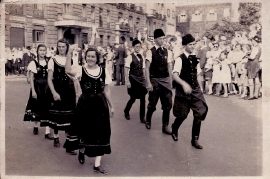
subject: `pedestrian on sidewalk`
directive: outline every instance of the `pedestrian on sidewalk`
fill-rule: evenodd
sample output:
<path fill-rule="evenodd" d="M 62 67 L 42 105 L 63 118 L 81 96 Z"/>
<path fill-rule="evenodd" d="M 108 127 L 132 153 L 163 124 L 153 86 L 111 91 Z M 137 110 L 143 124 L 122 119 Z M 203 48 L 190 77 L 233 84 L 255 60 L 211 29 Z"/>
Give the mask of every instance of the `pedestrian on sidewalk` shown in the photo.
<path fill-rule="evenodd" d="M 48 95 L 51 100 L 52 105 L 49 110 L 49 119 L 50 125 L 54 130 L 54 147 L 60 147 L 59 135 L 58 132 L 63 130 L 67 136 L 71 121 L 75 119 L 74 115 L 74 111 L 76 106 L 76 95 L 75 88 L 73 80 L 65 73 L 66 56 L 69 48 L 69 44 L 66 39 L 60 39 L 57 43 L 57 48 L 56 55 L 52 57 L 49 61 L 48 66 L 48 83 L 51 93 Z M 76 151 L 70 151 L 66 150 L 66 152 L 72 155 L 76 155 Z"/>
<path fill-rule="evenodd" d="M 111 99 L 111 93 L 108 85 L 112 82 L 109 72 L 105 69 L 99 66 L 100 55 L 96 48 L 89 48 L 85 54 L 86 65 L 81 68 L 79 73 L 81 77 L 80 84 L 82 89 L 82 93 L 79 98 L 75 112 L 76 120 L 72 121 L 70 132 L 65 143 L 64 147 L 69 150 L 74 150 L 79 148 L 78 160 L 82 165 L 85 161 L 85 155 L 89 157 L 95 157 L 94 171 L 103 174 L 107 174 L 106 170 L 100 165 L 102 155 L 111 153 L 110 140 L 111 133 L 110 118 L 113 117 L 114 110 Z M 67 74 L 74 77 L 78 75 L 71 67 L 71 58 L 73 50 L 77 46 L 72 46 L 68 53 L 65 69 Z"/>
<path fill-rule="evenodd" d="M 147 87 L 149 91 L 149 101 L 147 109 L 146 120 L 145 125 L 147 129 L 151 129 L 151 121 L 153 112 L 156 110 L 156 106 L 160 97 L 163 112 L 162 117 L 162 132 L 166 134 L 170 135 L 171 133 L 168 128 L 169 121 L 170 115 L 170 111 L 172 107 L 172 85 L 171 70 L 172 72 L 171 64 L 172 58 L 169 54 L 167 49 L 163 47 L 163 43 L 165 35 L 162 29 L 156 29 L 154 32 L 154 37 L 155 45 L 150 49 L 150 53 L 146 58 L 146 73 Z"/>
<path fill-rule="evenodd" d="M 140 99 L 140 121 L 145 124 L 145 96 L 147 93 L 145 75 L 145 59 L 141 53 L 140 54 L 141 48 L 141 42 L 137 39 L 132 42 L 132 46 L 134 47 L 134 52 L 129 55 L 126 60 L 125 65 L 126 82 L 128 94 L 130 95 L 130 98 L 125 107 L 124 112 L 125 118 L 130 121 L 130 116 L 129 112 L 133 104 L 136 100 L 136 99 Z"/>
<path fill-rule="evenodd" d="M 119 44 L 121 45 L 117 48 L 116 47 L 115 54 L 116 52 L 115 57 L 116 63 L 115 61 L 116 67 L 116 81 L 117 79 L 115 86 L 119 86 L 120 85 L 120 81 L 121 81 L 121 85 L 125 85 L 125 81 L 124 66 L 125 60 L 124 60 L 127 56 L 127 54 L 125 48 L 123 48 L 123 44 Z"/>
<path fill-rule="evenodd" d="M 183 53 L 175 60 L 175 65 L 173 71 L 173 78 L 176 83 L 176 91 L 173 109 L 173 113 L 176 118 L 172 126 L 172 137 L 174 141 L 178 141 L 178 130 L 183 121 L 186 119 L 191 109 L 192 109 L 194 118 L 193 122 L 192 131 L 192 138 L 191 143 L 195 148 L 200 149 L 204 148 L 198 143 L 200 133 L 201 123 L 205 118 L 208 110 L 208 108 L 198 82 L 197 77 L 197 70 L 196 66 L 197 66 L 199 62 L 198 58 L 194 55 L 195 39 L 191 34 L 188 34 L 182 37 L 182 44 L 185 49 Z"/>
<path fill-rule="evenodd" d="M 54 140 L 53 139 L 50 134 L 50 130 L 48 120 L 48 115 L 49 103 L 48 99 L 46 95 L 49 90 L 48 84 L 47 81 L 48 71 L 47 73 L 48 65 L 48 58 L 44 55 L 46 55 L 46 47 L 44 44 L 40 44 L 37 48 L 37 59 L 30 62 L 29 64 L 29 68 L 28 68 L 30 76 L 30 86 L 31 86 L 29 98 L 24 117 L 24 121 L 29 121 L 34 122 L 34 126 L 33 133 L 34 135 L 38 135 L 39 131 L 38 130 L 38 122 L 40 122 L 40 126 L 42 127 L 46 127 L 45 130 L 45 138 L 50 140 Z"/>

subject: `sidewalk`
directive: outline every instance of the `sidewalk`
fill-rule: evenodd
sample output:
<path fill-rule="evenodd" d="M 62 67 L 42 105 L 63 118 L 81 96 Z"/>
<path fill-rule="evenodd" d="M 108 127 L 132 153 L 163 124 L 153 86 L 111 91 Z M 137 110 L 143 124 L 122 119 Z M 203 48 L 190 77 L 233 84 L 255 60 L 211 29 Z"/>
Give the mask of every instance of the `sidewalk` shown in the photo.
<path fill-rule="evenodd" d="M 5 80 L 24 80 L 22 79 L 27 80 L 25 75 L 21 74 L 20 76 L 16 75 L 11 75 L 5 76 Z"/>

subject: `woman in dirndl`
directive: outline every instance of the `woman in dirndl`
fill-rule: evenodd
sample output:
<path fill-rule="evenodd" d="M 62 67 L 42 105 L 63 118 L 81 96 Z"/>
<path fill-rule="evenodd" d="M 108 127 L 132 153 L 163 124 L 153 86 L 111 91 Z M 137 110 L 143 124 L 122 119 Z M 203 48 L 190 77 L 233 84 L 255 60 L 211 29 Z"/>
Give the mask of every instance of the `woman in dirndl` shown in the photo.
<path fill-rule="evenodd" d="M 110 141 L 111 131 L 110 123 L 110 119 L 113 115 L 114 111 L 111 100 L 111 95 L 110 90 L 108 84 L 112 82 L 111 77 L 107 70 L 99 66 L 99 60 L 100 56 L 98 51 L 94 48 L 90 48 L 86 51 L 85 56 L 86 64 L 82 67 L 79 73 L 81 73 L 81 79 L 80 83 L 82 91 L 82 93 L 78 101 L 77 106 L 75 111 L 76 119 L 72 122 L 69 135 L 64 146 L 66 149 L 71 150 L 80 149 L 78 157 L 79 162 L 82 164 L 85 162 L 85 155 L 89 157 L 95 157 L 95 164 L 93 168 L 95 172 L 103 174 L 107 174 L 106 170 L 103 169 L 100 164 L 102 155 L 111 153 Z M 71 58 L 74 47 L 71 47 L 67 57 L 66 67 L 66 71 L 69 75 L 74 76 L 78 75 L 77 72 L 71 69 Z"/>
<path fill-rule="evenodd" d="M 76 106 L 76 93 L 74 84 L 73 79 L 68 76 L 65 71 L 66 56 L 69 48 L 69 44 L 66 39 L 60 39 L 57 43 L 57 48 L 56 55 L 51 58 L 48 64 L 48 83 L 51 93 L 47 95 L 51 100 L 51 105 L 49 110 L 49 114 L 50 124 L 51 128 L 54 129 L 54 147 L 60 147 L 60 144 L 58 131 L 65 131 L 66 135 L 67 135 L 72 120 L 74 120 L 74 110 Z M 66 150 L 66 152 L 72 155 L 76 155 L 77 153 L 73 151 Z"/>
<path fill-rule="evenodd" d="M 27 105 L 24 117 L 24 121 L 29 121 L 34 122 L 33 134 L 37 136 L 39 132 L 38 129 L 38 122 L 40 122 L 40 126 L 42 127 L 46 127 L 45 130 L 45 138 L 51 140 L 53 139 L 50 134 L 50 130 L 48 122 L 48 112 L 49 102 L 46 95 L 48 93 L 49 89 L 47 81 L 48 72 L 47 71 L 49 58 L 45 56 L 46 52 L 46 47 L 44 44 L 40 44 L 37 48 L 37 57 L 35 60 L 31 61 L 29 65 L 30 85 L 31 86 L 29 99 Z"/>

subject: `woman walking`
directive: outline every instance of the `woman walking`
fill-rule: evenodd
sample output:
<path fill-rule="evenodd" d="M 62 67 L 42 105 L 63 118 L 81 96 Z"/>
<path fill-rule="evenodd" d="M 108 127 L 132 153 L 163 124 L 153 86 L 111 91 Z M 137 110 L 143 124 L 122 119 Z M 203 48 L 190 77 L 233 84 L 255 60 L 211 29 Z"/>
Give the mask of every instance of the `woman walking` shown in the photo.
<path fill-rule="evenodd" d="M 54 147 L 60 147 L 60 144 L 58 131 L 65 131 L 67 135 L 70 124 L 73 119 L 74 121 L 74 111 L 76 104 L 76 94 L 73 80 L 66 74 L 65 69 L 66 57 L 69 47 L 68 42 L 64 39 L 60 39 L 57 43 L 57 50 L 55 56 L 51 58 L 48 64 L 48 84 L 51 91 L 50 97 L 51 97 L 52 104 L 49 111 L 50 126 L 54 129 Z M 77 152 L 65 150 L 72 155 L 76 155 Z"/>
<path fill-rule="evenodd" d="M 111 100 L 111 95 L 110 90 L 108 84 L 112 82 L 111 77 L 108 72 L 108 71 L 98 65 L 100 56 L 97 50 L 93 48 L 89 48 L 85 53 L 86 65 L 81 68 L 81 79 L 80 84 L 82 89 L 82 93 L 79 99 L 75 112 L 76 120 L 72 122 L 69 137 L 64 146 L 66 148 L 69 150 L 74 150 L 80 148 L 78 159 L 82 165 L 85 161 L 85 155 L 89 157 L 95 157 L 95 164 L 93 168 L 95 172 L 103 174 L 107 174 L 106 170 L 103 169 L 100 164 L 102 155 L 111 153 L 110 141 L 111 131 L 110 123 L 110 119 L 113 115 L 114 111 Z M 71 69 L 71 59 L 72 53 L 75 47 L 72 47 L 68 53 L 67 60 L 65 68 L 67 73 L 73 77 L 77 75 L 75 71 Z"/>
<path fill-rule="evenodd" d="M 30 94 L 29 98 L 24 117 L 24 121 L 30 121 L 34 122 L 34 125 L 33 134 L 36 135 L 39 133 L 38 128 L 38 122 L 41 122 L 40 126 L 45 127 L 46 127 L 45 134 L 45 138 L 50 140 L 54 140 L 53 139 L 50 134 L 50 129 L 48 125 L 48 110 L 49 104 L 47 99 L 48 99 L 46 95 L 49 90 L 47 79 L 48 74 L 47 70 L 48 66 L 48 58 L 45 56 L 46 52 L 46 46 L 42 44 L 40 44 L 37 48 L 37 59 L 30 62 L 28 68 L 30 76 L 30 85 L 31 87 Z"/>

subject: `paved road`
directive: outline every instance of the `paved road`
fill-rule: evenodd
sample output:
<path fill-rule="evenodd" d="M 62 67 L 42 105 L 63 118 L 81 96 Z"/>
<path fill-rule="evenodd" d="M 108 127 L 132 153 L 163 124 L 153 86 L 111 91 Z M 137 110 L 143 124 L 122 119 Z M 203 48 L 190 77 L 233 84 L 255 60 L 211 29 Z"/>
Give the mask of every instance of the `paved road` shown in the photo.
<path fill-rule="evenodd" d="M 225 99 L 207 95 L 205 97 L 209 107 L 209 112 L 207 118 L 202 125 L 200 141 L 204 148 L 203 150 L 197 150 L 190 145 L 191 135 L 192 115 L 190 114 L 179 130 L 179 142 L 174 142 L 170 136 L 164 135 L 161 131 L 161 119 L 162 113 L 159 105 L 153 116 L 152 126 L 151 130 L 147 130 L 144 125 L 139 122 L 139 101 L 136 101 L 130 113 L 132 119 L 128 122 L 123 115 L 123 110 L 128 98 L 125 86 L 116 87 L 111 85 L 112 94 L 112 98 L 115 108 L 115 115 L 111 122 L 112 133 L 111 140 L 112 154 L 106 155 L 102 158 L 102 164 L 107 170 L 110 176 L 213 176 L 257 176 L 262 174 L 262 116 L 261 112 L 262 104 L 262 100 L 251 101 L 239 100 L 235 95 Z M 29 96 L 29 86 L 24 78 L 15 79 L 14 78 L 6 80 L 6 118 L 5 123 L 6 143 L 6 175 L 52 176 L 99 176 L 97 173 L 93 172 L 94 158 L 86 158 L 86 163 L 82 165 L 78 162 L 77 157 L 66 154 L 63 148 L 54 148 L 52 141 L 45 140 L 44 135 L 44 128 L 40 128 L 40 134 L 35 137 L 32 133 L 33 124 L 29 122 L 23 122 L 23 117 L 26 103 Z M 61 147 L 65 139 L 65 134 L 60 131 L 60 137 Z M 171 113 L 170 124 L 173 122 L 174 118 Z"/>

